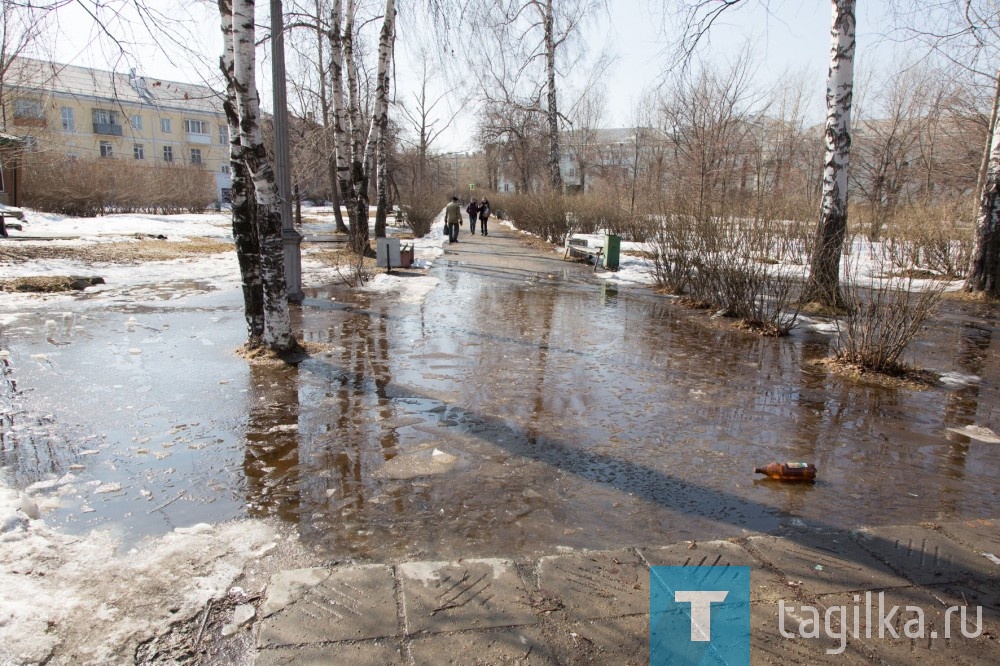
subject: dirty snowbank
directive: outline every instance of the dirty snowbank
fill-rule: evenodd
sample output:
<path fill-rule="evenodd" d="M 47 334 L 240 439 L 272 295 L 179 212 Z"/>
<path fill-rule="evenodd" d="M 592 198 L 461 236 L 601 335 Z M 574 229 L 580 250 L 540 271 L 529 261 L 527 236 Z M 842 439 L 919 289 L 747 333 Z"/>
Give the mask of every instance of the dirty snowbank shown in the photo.
<path fill-rule="evenodd" d="M 75 664 L 132 663 L 138 644 L 165 631 L 173 623 L 192 620 L 209 601 L 226 595 L 249 561 L 262 557 L 276 547 L 277 528 L 258 520 L 247 520 L 217 525 L 198 524 L 146 542 L 125 554 L 116 554 L 118 539 L 108 531 L 93 531 L 82 537 L 70 536 L 47 526 L 38 516 L 45 499 L 0 486 L 0 617 L 0 663 L 71 663 Z"/>

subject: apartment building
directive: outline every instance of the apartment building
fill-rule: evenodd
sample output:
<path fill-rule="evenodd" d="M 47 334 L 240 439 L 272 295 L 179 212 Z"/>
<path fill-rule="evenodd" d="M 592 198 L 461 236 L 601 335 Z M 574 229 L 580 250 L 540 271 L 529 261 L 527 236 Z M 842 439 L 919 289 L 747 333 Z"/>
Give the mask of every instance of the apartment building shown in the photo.
<path fill-rule="evenodd" d="M 25 58 L 15 58 L 3 78 L 2 116 L 3 132 L 23 139 L 27 150 L 59 151 L 69 159 L 86 158 L 140 161 L 151 166 L 161 164 L 188 165 L 209 170 L 214 174 L 218 201 L 227 201 L 230 185 L 228 124 L 222 109 L 223 96 L 207 86 L 145 78 L 134 71 L 124 74 Z"/>

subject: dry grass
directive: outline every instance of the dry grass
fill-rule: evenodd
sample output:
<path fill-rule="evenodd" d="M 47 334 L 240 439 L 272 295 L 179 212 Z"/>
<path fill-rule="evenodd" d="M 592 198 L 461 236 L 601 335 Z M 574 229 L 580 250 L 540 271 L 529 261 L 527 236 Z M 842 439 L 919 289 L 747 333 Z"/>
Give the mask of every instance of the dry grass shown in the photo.
<path fill-rule="evenodd" d="M 234 251 L 233 243 L 206 238 L 194 238 L 186 241 L 170 242 L 161 240 L 141 239 L 136 242 L 119 242 L 78 246 L 68 246 L 44 244 L 5 243 L 0 246 L 0 261 L 21 261 L 35 259 L 52 259 L 75 260 L 84 262 L 134 264 L 152 261 L 163 261 L 186 257 Z"/>
<path fill-rule="evenodd" d="M 812 361 L 817 365 L 836 375 L 871 385 L 888 388 L 902 388 L 914 390 L 925 390 L 938 384 L 940 378 L 938 374 L 925 370 L 902 365 L 898 365 L 892 372 L 882 372 L 869 369 L 858 364 L 831 357 Z"/>
<path fill-rule="evenodd" d="M 0 281 L 0 291 L 12 292 L 51 293 L 67 292 L 77 290 L 73 285 L 76 279 L 69 276 L 30 276 Z"/>
<path fill-rule="evenodd" d="M 326 266 L 344 269 L 345 270 L 353 268 L 358 264 L 358 256 L 346 247 L 334 249 L 325 249 L 310 253 L 310 257 L 316 259 Z M 385 272 L 385 269 L 376 266 L 376 257 L 370 257 L 366 256 L 362 258 L 364 271 L 372 274 Z"/>

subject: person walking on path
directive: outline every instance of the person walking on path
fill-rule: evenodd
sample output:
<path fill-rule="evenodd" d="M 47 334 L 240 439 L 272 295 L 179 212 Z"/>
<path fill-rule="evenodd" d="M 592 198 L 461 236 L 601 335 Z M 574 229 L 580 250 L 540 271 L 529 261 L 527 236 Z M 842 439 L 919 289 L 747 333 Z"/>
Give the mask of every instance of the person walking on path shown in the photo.
<path fill-rule="evenodd" d="M 474 236 L 476 229 L 476 221 L 479 211 L 479 207 L 475 199 L 473 197 L 466 208 L 466 211 L 469 217 L 470 225 L 470 231 Z"/>
<path fill-rule="evenodd" d="M 452 198 L 451 202 L 446 206 L 445 215 L 445 230 L 449 238 L 449 242 L 458 242 L 458 229 L 461 222 L 461 208 L 457 196 Z"/>
<path fill-rule="evenodd" d="M 484 236 L 488 235 L 487 223 L 491 213 L 489 202 L 486 197 L 483 197 L 479 207 L 479 218 L 481 225 L 481 231 Z"/>

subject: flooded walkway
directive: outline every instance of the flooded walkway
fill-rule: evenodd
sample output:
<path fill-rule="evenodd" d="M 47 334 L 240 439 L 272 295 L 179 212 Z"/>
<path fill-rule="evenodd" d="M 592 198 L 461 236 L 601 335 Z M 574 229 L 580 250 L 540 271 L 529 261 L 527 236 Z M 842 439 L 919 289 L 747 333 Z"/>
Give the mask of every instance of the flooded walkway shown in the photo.
<path fill-rule="evenodd" d="M 329 557 L 377 561 L 485 556 L 521 557 L 551 553 L 561 547 L 601 549 L 776 531 L 991 517 L 997 513 L 1000 446 L 953 431 L 971 425 L 1000 430 L 996 309 L 949 302 L 913 351 L 914 363 L 967 379 L 925 390 L 880 387 L 832 376 L 812 362 L 830 354 L 830 335 L 805 330 L 784 339 L 759 338 L 679 307 L 645 289 L 618 287 L 595 276 L 590 267 L 531 250 L 497 224 L 488 237 L 463 235 L 430 270 L 440 283 L 421 303 L 336 288 L 310 291 L 295 319 L 304 339 L 325 349 L 295 367 L 249 366 L 231 353 L 243 340 L 239 294 L 186 292 L 181 298 L 145 294 L 140 305 L 126 297 L 103 308 L 25 315 L 0 340 L 20 360 L 17 378 L 32 416 L 16 424 L 19 447 L 4 446 L 2 461 L 22 485 L 69 472 L 75 477 L 49 521 L 75 531 L 112 524 L 131 537 L 165 532 L 178 525 L 248 516 L 276 516 L 298 526 L 304 540 Z M 754 479 L 754 466 L 787 459 L 813 461 L 821 472 L 816 485 L 791 487 Z"/>

